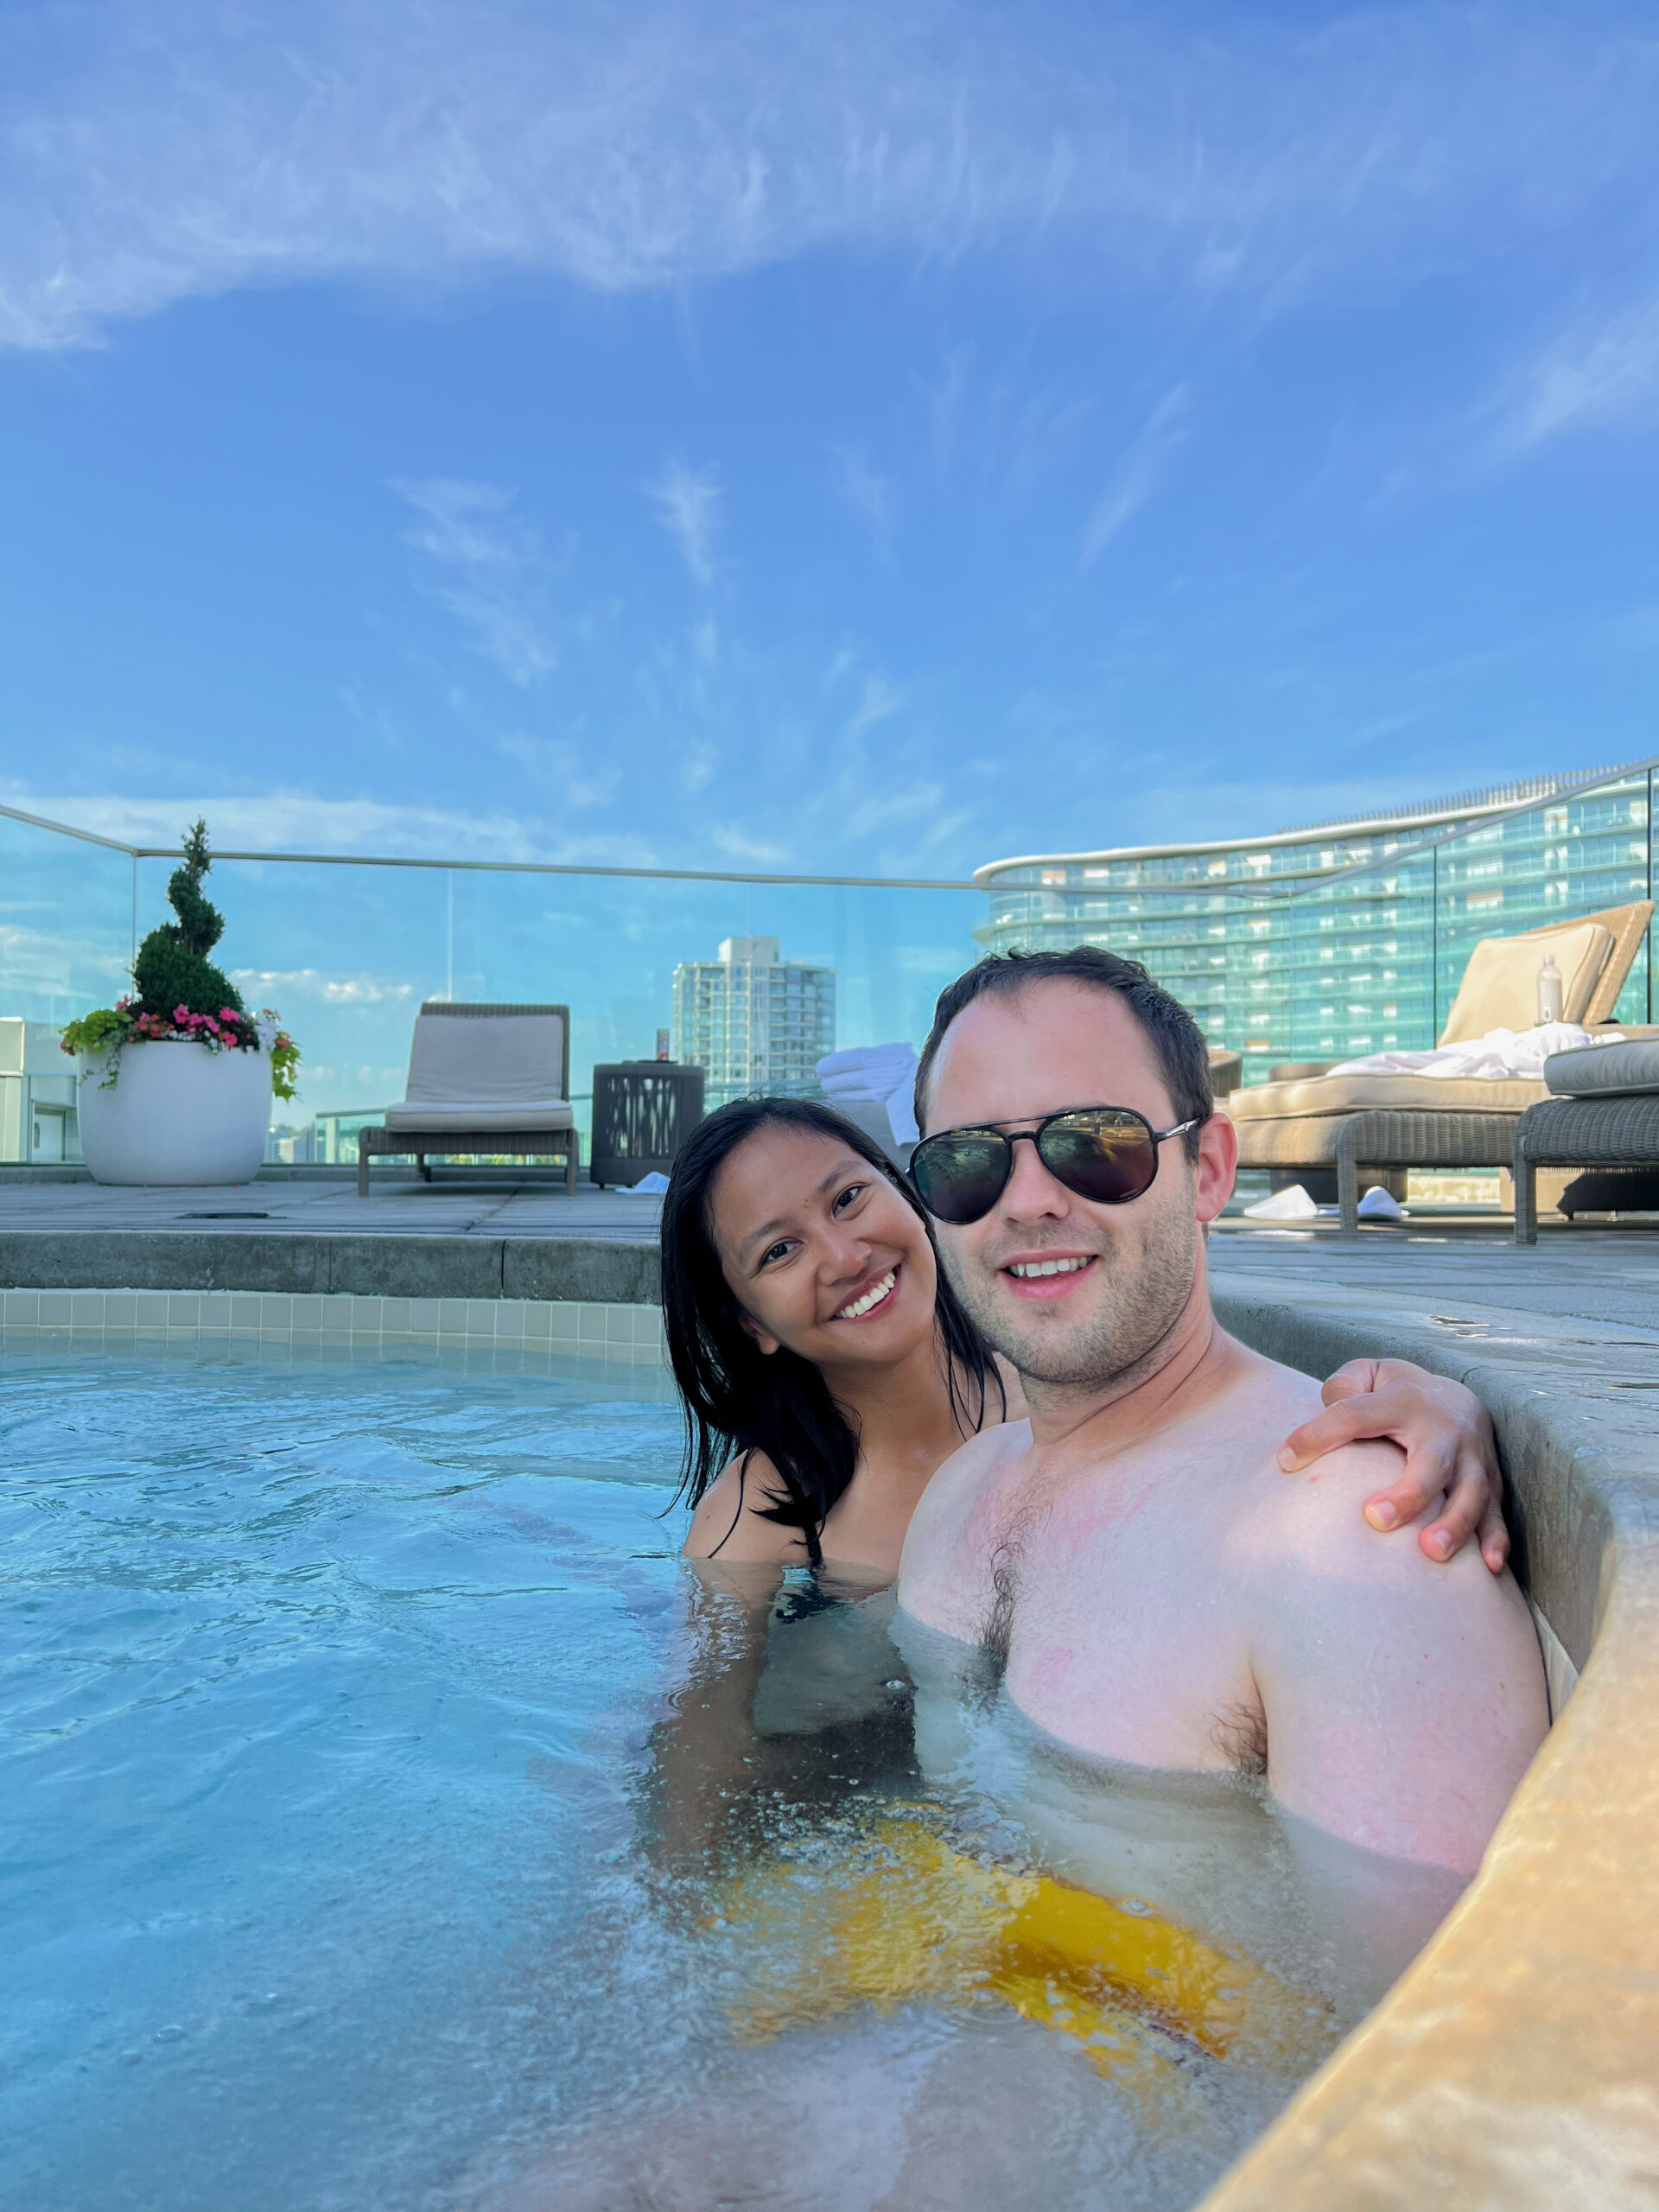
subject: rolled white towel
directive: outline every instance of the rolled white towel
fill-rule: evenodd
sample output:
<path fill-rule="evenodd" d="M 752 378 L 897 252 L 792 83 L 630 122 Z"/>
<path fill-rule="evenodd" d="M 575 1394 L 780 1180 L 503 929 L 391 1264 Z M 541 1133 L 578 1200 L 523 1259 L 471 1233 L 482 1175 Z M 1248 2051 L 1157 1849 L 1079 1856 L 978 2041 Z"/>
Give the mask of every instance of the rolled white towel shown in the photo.
<path fill-rule="evenodd" d="M 918 1135 L 912 1100 L 918 1059 L 909 1043 L 893 1042 L 868 1047 L 850 1048 L 825 1056 L 817 1063 L 817 1074 L 824 1094 L 830 1101 L 880 1103 L 886 1105 L 895 1143 L 914 1143 Z"/>

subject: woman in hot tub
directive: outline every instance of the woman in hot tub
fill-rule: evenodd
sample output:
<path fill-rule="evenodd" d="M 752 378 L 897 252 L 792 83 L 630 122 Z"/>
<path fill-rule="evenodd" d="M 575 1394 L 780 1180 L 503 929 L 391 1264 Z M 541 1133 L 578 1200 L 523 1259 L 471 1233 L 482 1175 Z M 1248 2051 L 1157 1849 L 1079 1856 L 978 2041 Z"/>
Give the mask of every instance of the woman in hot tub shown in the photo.
<path fill-rule="evenodd" d="M 662 1217 L 663 1308 L 668 1350 L 690 1425 L 682 1494 L 694 1508 L 685 1553 L 734 1565 L 830 1566 L 882 1581 L 896 1574 L 908 1522 L 931 1476 L 961 1443 L 985 1426 L 1024 1416 L 1017 1384 L 982 1344 L 938 1268 L 927 1218 L 918 1199 L 868 1137 L 831 1109 L 810 1102 L 761 1098 L 728 1104 L 700 1124 L 676 1163 Z M 1325 1383 L 1325 1411 L 1287 1438 L 1281 1461 L 1293 1472 L 1333 1447 L 1363 1438 L 1392 1438 L 1408 1454 L 1400 1478 L 1363 1504 L 1367 1521 L 1380 1532 L 1414 1527 L 1427 1561 L 1446 1562 L 1476 1533 L 1486 1567 L 1498 1573 L 1509 1552 L 1491 1426 L 1478 1401 L 1465 1387 L 1399 1361 L 1354 1360 Z"/>

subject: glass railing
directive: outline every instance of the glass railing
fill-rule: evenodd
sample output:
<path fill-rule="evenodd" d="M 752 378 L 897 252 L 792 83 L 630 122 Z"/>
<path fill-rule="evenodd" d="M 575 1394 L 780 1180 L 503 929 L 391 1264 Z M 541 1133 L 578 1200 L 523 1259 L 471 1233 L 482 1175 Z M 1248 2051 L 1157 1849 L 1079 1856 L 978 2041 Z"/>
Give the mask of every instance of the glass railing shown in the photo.
<path fill-rule="evenodd" d="M 413 1020 L 425 999 L 565 1004 L 571 1009 L 570 1093 L 587 1152 L 594 1065 L 654 1057 L 661 1030 L 684 1052 L 696 1045 L 677 1018 L 676 970 L 699 965 L 706 1011 L 723 940 L 775 940 L 777 967 L 764 1020 L 725 1022 L 720 1065 L 709 1058 L 710 1103 L 744 1089 L 811 1089 L 811 1064 L 827 1050 L 925 1036 L 938 990 L 973 959 L 984 899 L 970 885 L 353 861 L 218 855 L 206 889 L 226 918 L 217 957 L 250 1007 L 274 1007 L 303 1050 L 300 1097 L 276 1117 L 312 1135 L 297 1157 L 355 1158 L 355 1126 L 404 1096 Z M 92 843 L 16 816 L 0 817 L 9 899 L 0 951 L 0 1015 L 56 1025 L 127 989 L 137 938 L 168 916 L 164 887 L 177 857 Z M 695 1022 L 696 1005 L 682 992 L 679 1011 Z"/>
<path fill-rule="evenodd" d="M 682 1054 L 709 1067 L 709 1103 L 743 1089 L 805 1088 L 820 1051 L 925 1035 L 937 993 L 987 944 L 1064 945 L 1087 939 L 1139 958 L 1195 1013 L 1211 1043 L 1243 1051 L 1248 1082 L 1278 1065 L 1429 1046 L 1439 1037 L 1473 944 L 1651 896 L 1656 762 L 1445 829 L 1382 840 L 1322 838 L 1312 865 L 1225 880 L 1173 865 L 1164 877 L 1055 884 L 1038 880 L 959 884 L 221 855 L 208 886 L 226 921 L 220 959 L 250 1006 L 276 1007 L 304 1050 L 301 1092 L 273 1148 L 301 1160 L 354 1158 L 356 1126 L 404 1095 L 413 1018 L 427 998 L 568 1004 L 572 1011 L 570 1092 L 586 1148 L 594 1064 L 652 1058 L 664 1029 Z M 0 1141 L 11 1158 L 73 1156 L 73 1132 L 30 1105 L 53 1106 L 63 1077 L 54 1027 L 126 988 L 137 938 L 167 916 L 164 884 L 175 860 L 0 811 L 0 1062 L 34 1090 L 0 1100 Z M 782 969 L 747 1076 L 685 1033 L 724 939 L 774 939 Z M 1617 1005 L 1620 1020 L 1653 1019 L 1651 934 L 1641 944 Z"/>
<path fill-rule="evenodd" d="M 1161 854 L 1123 861 L 1034 862 L 985 877 L 989 913 L 976 936 L 991 949 L 1058 947 L 1086 939 L 1138 958 L 1194 1013 L 1211 1043 L 1243 1052 L 1246 1082 L 1264 1081 L 1273 1065 L 1428 1047 L 1440 1037 L 1474 944 L 1650 898 L 1654 874 L 1653 762 L 1440 826 L 1412 823 L 1371 836 L 1312 833 L 1255 853 L 1245 844 L 1223 855 Z M 1617 1004 L 1618 1019 L 1630 1023 L 1653 1019 L 1651 933 L 1641 943 Z"/>

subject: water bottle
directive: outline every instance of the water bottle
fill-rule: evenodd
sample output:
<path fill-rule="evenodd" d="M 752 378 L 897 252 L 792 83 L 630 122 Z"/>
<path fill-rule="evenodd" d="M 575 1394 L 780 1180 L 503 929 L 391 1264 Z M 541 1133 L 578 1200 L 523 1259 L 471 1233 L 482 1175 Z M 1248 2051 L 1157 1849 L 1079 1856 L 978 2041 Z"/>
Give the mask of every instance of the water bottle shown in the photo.
<path fill-rule="evenodd" d="M 1537 1023 L 1541 1027 L 1560 1022 L 1562 1018 L 1563 995 L 1562 980 L 1552 951 L 1544 955 L 1537 976 Z"/>

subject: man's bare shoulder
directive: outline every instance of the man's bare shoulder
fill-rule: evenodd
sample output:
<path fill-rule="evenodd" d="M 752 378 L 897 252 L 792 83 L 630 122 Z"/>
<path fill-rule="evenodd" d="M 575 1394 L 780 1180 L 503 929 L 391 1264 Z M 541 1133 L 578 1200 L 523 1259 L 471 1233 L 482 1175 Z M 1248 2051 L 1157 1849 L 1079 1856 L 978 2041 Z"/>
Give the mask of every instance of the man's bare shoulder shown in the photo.
<path fill-rule="evenodd" d="M 763 1452 L 755 1452 L 733 1459 L 714 1479 L 694 1510 L 683 1547 L 685 1555 L 695 1560 L 716 1558 L 730 1565 L 758 1562 L 798 1563 L 805 1555 L 799 1529 L 765 1517 L 763 1510 L 784 1488 L 773 1465 Z"/>
<path fill-rule="evenodd" d="M 960 1622 L 971 1614 L 976 1622 L 980 1588 L 988 1574 L 992 1546 L 986 1535 L 987 1512 L 1002 1481 L 1030 1450 L 1031 1434 L 1028 1421 L 1001 1423 L 975 1436 L 944 1462 L 928 1482 L 912 1518 L 900 1560 L 899 1602 L 918 1618 L 953 1633 L 970 1633 Z"/>

